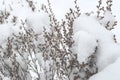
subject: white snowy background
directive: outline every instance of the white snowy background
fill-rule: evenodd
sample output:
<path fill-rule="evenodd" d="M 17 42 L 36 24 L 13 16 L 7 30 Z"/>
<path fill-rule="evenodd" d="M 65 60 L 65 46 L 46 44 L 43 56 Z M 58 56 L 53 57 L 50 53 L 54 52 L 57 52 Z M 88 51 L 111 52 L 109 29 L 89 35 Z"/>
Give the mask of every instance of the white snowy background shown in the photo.
<path fill-rule="evenodd" d="M 84 61 L 86 57 L 93 53 L 94 48 L 98 45 L 99 47 L 98 46 L 97 64 L 99 68 L 99 72 L 91 77 L 89 80 L 120 80 L 120 76 L 119 78 L 120 72 L 120 28 L 120 0 L 113 0 L 112 13 L 116 16 L 115 18 L 117 22 L 118 22 L 116 28 L 111 31 L 106 30 L 103 26 L 99 24 L 99 23 L 94 16 L 96 15 L 96 11 L 97 11 L 96 5 L 98 4 L 98 0 L 78 0 L 78 5 L 80 6 L 81 12 L 81 13 L 92 12 L 93 12 L 92 16 L 90 16 L 90 17 L 83 14 L 82 13 L 81 17 L 74 21 L 74 33 L 75 47 L 72 49 L 78 52 L 78 61 Z M 36 7 L 35 12 L 33 12 L 26 2 L 26 0 L 0 0 L 0 10 L 5 10 L 10 11 L 10 16 L 6 21 L 4 24 L 0 24 L 0 45 L 4 46 L 5 42 L 7 41 L 7 37 L 8 37 L 12 35 L 12 33 L 16 33 L 17 34 L 20 30 L 18 26 L 22 25 L 21 24 L 21 18 L 24 22 L 25 18 L 27 21 L 27 26 L 28 24 L 30 28 L 31 27 L 38 33 L 42 34 L 43 28 L 41 27 L 45 26 L 49 26 L 49 22 L 48 15 L 40 10 L 42 3 L 47 4 L 47 0 L 34 0 L 34 4 L 36 4 Z M 73 0 L 50 0 L 52 7 L 53 11 L 55 14 L 58 20 L 64 19 L 66 17 L 64 16 L 69 10 L 69 8 L 73 8 L 74 7 Z M 14 15 L 15 17 L 16 15 L 17 19 L 16 25 L 15 25 L 11 22 Z M 115 33 L 117 40 L 118 43 L 115 43 L 113 39 L 113 36 Z M 100 41 L 99 42 L 99 44 L 96 43 L 96 40 Z M 7 80 L 6 76 L 3 80 Z M 3 75 L 0 76 L 4 77 Z M 85 54 L 80 54 L 83 53 Z"/>

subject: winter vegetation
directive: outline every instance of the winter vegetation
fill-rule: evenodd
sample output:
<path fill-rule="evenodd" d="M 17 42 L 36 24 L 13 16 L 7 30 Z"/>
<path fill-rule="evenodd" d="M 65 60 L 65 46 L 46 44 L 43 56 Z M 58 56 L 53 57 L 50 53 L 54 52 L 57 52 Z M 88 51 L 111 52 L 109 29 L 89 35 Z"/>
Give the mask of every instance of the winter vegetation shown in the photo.
<path fill-rule="evenodd" d="M 118 24 L 115 15 L 113 15 L 113 10 L 112 8 L 113 4 L 113 0 L 98 0 L 96 6 L 93 6 L 97 9 L 89 12 L 84 12 L 80 5 L 80 0 L 70 0 L 71 3 L 69 7 L 66 3 L 68 2 L 64 0 L 62 1 L 66 4 L 61 5 L 61 9 L 57 7 L 54 7 L 55 2 L 60 3 L 60 0 L 56 1 L 57 0 L 0 0 L 0 80 L 120 80 L 119 74 L 120 74 L 119 68 L 120 66 L 120 44 L 119 44 L 115 34 L 112 32 Z M 57 16 L 56 12 L 59 14 Z M 86 2 L 87 5 L 87 0 L 85 0 Z"/>

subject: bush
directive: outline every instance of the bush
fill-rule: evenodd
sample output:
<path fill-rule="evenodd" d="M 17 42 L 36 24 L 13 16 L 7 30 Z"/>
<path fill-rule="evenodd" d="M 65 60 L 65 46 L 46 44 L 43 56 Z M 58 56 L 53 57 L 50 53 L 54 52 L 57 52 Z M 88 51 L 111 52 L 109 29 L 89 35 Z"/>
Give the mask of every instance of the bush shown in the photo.
<path fill-rule="evenodd" d="M 73 29 L 73 24 L 76 19 L 81 15 L 79 7 L 77 4 L 77 0 L 74 1 L 75 5 L 75 9 L 70 9 L 70 11 L 65 15 L 66 19 L 61 21 L 61 22 L 57 20 L 52 10 L 50 1 L 48 0 L 48 9 L 45 4 L 44 6 L 43 4 L 42 9 L 43 10 L 49 15 L 50 21 L 50 31 L 46 31 L 46 29 L 44 26 L 43 37 L 44 38 L 40 38 L 41 34 L 36 34 L 35 32 L 32 28 L 28 29 L 24 26 L 27 26 L 26 22 L 22 22 L 22 26 L 20 27 L 24 30 L 18 33 L 20 34 L 13 34 L 13 36 L 8 38 L 8 41 L 5 48 L 1 47 L 0 60 L 1 64 L 0 71 L 1 69 L 1 74 L 5 76 L 10 78 L 12 80 L 32 80 L 32 78 L 35 80 L 88 80 L 89 78 L 90 77 L 98 72 L 98 68 L 96 64 L 97 46 L 96 46 L 92 55 L 88 56 L 88 57 L 85 62 L 79 63 L 77 53 L 72 51 L 73 46 L 74 42 L 73 37 L 74 34 Z M 100 11 L 102 10 L 106 13 L 108 10 L 111 14 L 111 5 L 112 1 L 110 0 L 107 1 L 107 6 L 105 11 L 103 7 L 101 7 L 101 2 L 103 1 L 99 0 L 99 4 L 97 7 L 98 9 L 97 14 L 97 18 L 103 26 L 104 25 L 107 29 L 111 29 L 116 25 L 116 21 L 112 21 L 112 27 L 110 21 L 104 24 L 103 21 L 106 16 L 105 15 L 101 16 L 100 15 Z M 32 1 L 27 1 L 34 12 L 33 6 L 34 6 Z M 33 74 L 35 74 L 35 79 L 33 78 Z M 89 16 L 91 15 L 86 14 Z M 0 23 L 3 23 L 3 19 L 2 22 Z"/>

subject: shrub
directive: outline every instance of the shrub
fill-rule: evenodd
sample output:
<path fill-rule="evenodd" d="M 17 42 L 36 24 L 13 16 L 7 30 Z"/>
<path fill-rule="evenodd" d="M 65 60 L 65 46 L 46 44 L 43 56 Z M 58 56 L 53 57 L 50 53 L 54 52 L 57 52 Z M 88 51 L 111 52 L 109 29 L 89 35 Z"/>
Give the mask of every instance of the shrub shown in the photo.
<path fill-rule="evenodd" d="M 1 65 L 0 70 L 1 70 L 1 74 L 8 77 L 12 80 L 32 80 L 34 74 L 35 78 L 34 80 L 82 80 L 87 80 L 93 75 L 97 73 L 98 69 L 96 63 L 96 57 L 97 45 L 96 47 L 93 54 L 89 56 L 86 60 L 86 62 L 79 63 L 77 53 L 72 51 L 73 43 L 74 45 L 73 34 L 74 36 L 73 27 L 73 22 L 81 15 L 79 7 L 77 4 L 77 0 L 74 1 L 75 5 L 75 9 L 70 8 L 69 12 L 65 14 L 66 19 L 61 21 L 58 21 L 55 16 L 52 10 L 50 1 L 48 0 L 48 9 L 45 4 L 42 6 L 42 10 L 46 12 L 49 16 L 50 20 L 50 31 L 46 31 L 46 28 L 44 27 L 43 35 L 44 39 L 40 37 L 42 35 L 40 34 L 36 34 L 34 30 L 32 28 L 28 29 L 26 27 L 26 22 L 22 22 L 22 26 L 20 27 L 24 30 L 18 33 L 20 34 L 13 34 L 13 36 L 8 38 L 8 41 L 5 48 L 0 48 L 1 49 L 0 58 Z M 110 0 L 107 1 L 107 5 L 106 10 L 102 7 L 101 6 L 102 2 L 103 1 L 99 0 L 99 5 L 96 7 L 98 8 L 97 15 L 97 19 L 99 19 L 100 23 L 106 27 L 108 29 L 112 29 L 116 24 L 115 20 L 114 22 L 113 20 L 112 25 L 110 21 L 104 24 L 103 21 L 106 16 L 105 15 L 101 16 L 100 15 L 101 10 L 102 10 L 106 13 L 108 10 L 111 14 L 111 6 L 112 1 Z M 26 0 L 29 4 L 33 11 L 35 9 L 32 1 Z M 1 23 L 3 23 L 5 18 L 1 18 Z M 14 16 L 13 23 L 17 20 L 14 21 L 15 17 Z M 89 16 L 91 15 L 86 14 Z"/>

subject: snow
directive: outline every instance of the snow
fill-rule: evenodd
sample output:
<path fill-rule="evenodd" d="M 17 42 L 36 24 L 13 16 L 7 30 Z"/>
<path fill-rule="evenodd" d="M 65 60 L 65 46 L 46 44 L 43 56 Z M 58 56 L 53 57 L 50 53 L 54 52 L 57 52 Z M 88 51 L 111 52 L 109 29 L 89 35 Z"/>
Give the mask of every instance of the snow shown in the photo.
<path fill-rule="evenodd" d="M 120 4 L 119 5 L 120 1 L 118 0 L 114 0 L 113 3 L 112 9 L 113 15 L 117 16 L 115 18 L 117 22 L 117 24 L 114 30 L 111 31 L 116 35 L 116 37 L 119 44 L 120 42 L 120 30 L 119 32 L 120 28 L 120 17 L 119 19 L 120 14 L 119 10 Z"/>
<path fill-rule="evenodd" d="M 93 36 L 87 32 L 83 31 L 78 31 L 77 33 L 76 31 L 73 37 L 73 38 L 75 42 L 73 45 L 73 52 L 76 52 L 78 56 L 78 59 L 79 63 L 85 62 L 88 57 L 93 54 L 97 45 L 97 41 L 96 43 L 97 40 L 93 37 L 95 36 Z"/>
<path fill-rule="evenodd" d="M 98 22 L 94 16 L 93 17 L 84 15 L 82 15 L 77 19 L 75 20 L 74 25 L 74 32 L 77 32 L 81 30 L 84 31 L 88 32 L 90 35 L 94 36 L 97 41 L 98 39 L 98 43 L 97 58 L 97 64 L 100 72 L 102 70 L 107 66 L 112 63 L 120 56 L 119 51 L 120 53 L 120 45 L 116 44 L 113 39 L 113 34 L 100 24 L 99 21 Z M 80 43 L 84 43 L 82 44 L 85 45 L 84 42 L 84 41 Z"/>
<path fill-rule="evenodd" d="M 114 40 L 112 38 L 113 34 L 107 30 L 102 26 L 100 24 L 94 16 L 93 17 L 84 15 L 81 15 L 80 17 L 75 20 L 74 25 L 74 32 L 76 32 L 80 30 L 82 30 L 86 31 L 91 34 L 95 36 L 95 38 L 100 40 L 101 44 L 102 42 L 107 43 L 114 43 Z"/>
<path fill-rule="evenodd" d="M 1 24 L 0 27 L 0 42 L 1 46 L 4 46 L 5 48 L 5 44 L 7 41 L 8 37 L 12 36 L 13 32 L 15 34 L 17 34 L 21 31 L 19 27 L 18 26 L 14 26 L 13 24 L 8 23 L 6 24 Z"/>
<path fill-rule="evenodd" d="M 111 15 L 113 14 L 109 11 L 105 11 L 104 16 L 104 18 L 100 20 L 100 23 L 104 26 L 106 26 L 108 24 L 109 25 L 108 29 L 112 29 L 113 25 L 114 25 L 115 19 L 114 15 Z"/>
<path fill-rule="evenodd" d="M 36 57 L 38 61 L 39 65 L 41 65 L 42 68 L 45 68 L 45 64 L 44 60 L 42 56 L 42 53 L 38 53 L 37 52 Z"/>
<path fill-rule="evenodd" d="M 97 74 L 92 76 L 89 80 L 120 80 L 120 58 L 119 58 L 112 64 L 111 64 L 103 70 Z"/>
<path fill-rule="evenodd" d="M 32 28 L 35 32 L 35 33 L 40 34 L 42 34 L 44 29 L 42 28 L 45 27 L 47 29 L 49 29 L 50 20 L 48 14 L 44 12 L 39 12 L 41 13 L 35 13 L 29 14 L 26 18 L 26 23 L 28 26 L 28 28 Z"/>
<path fill-rule="evenodd" d="M 90 80 L 120 80 L 119 74 L 120 74 L 119 70 L 120 64 L 120 44 L 115 42 L 113 39 L 114 32 L 117 37 L 117 41 L 120 42 L 120 28 L 119 7 L 119 0 L 114 0 L 113 3 L 113 14 L 117 15 L 115 19 L 114 16 L 109 12 L 105 12 L 105 15 L 103 19 L 99 21 L 94 17 L 96 16 L 88 16 L 83 14 L 78 18 L 75 20 L 74 25 L 74 33 L 73 38 L 75 42 L 73 46 L 72 50 L 77 52 L 78 57 L 78 61 L 81 63 L 86 60 L 87 57 L 94 53 L 96 46 L 98 47 L 97 52 L 97 64 L 99 71 L 99 72 L 91 77 Z M 19 27 L 23 25 L 21 25 L 21 20 L 26 21 L 26 24 L 27 28 L 33 28 L 34 32 L 38 34 L 43 34 L 43 27 L 47 27 L 45 28 L 49 30 L 49 23 L 50 23 L 49 19 L 49 15 L 45 13 L 40 10 L 42 3 L 47 4 L 47 0 L 34 0 L 33 5 L 34 3 L 36 7 L 35 12 L 33 12 L 26 1 L 27 0 L 0 0 L 0 10 L 6 11 L 4 10 L 6 9 L 9 13 L 10 11 L 10 15 L 8 18 L 3 24 L 0 24 L 0 46 L 5 46 L 6 41 L 7 43 L 7 38 L 11 36 L 12 34 L 13 33 L 18 34 L 20 30 Z M 56 17 L 58 20 L 65 19 L 65 13 L 69 11 L 69 8 L 74 8 L 73 4 L 74 5 L 72 0 L 51 0 L 50 2 Z M 96 12 L 96 8 L 97 0 L 78 0 L 78 5 L 79 5 L 81 9 L 81 13 L 89 12 L 94 11 L 94 13 Z M 111 28 L 115 20 L 116 19 L 117 19 L 118 23 L 117 27 L 114 30 L 110 31 L 109 31 L 104 27 L 110 19 L 111 25 L 110 23 L 110 28 Z M 49 66 L 49 61 L 45 64 L 42 57 L 41 53 L 37 53 L 36 56 L 38 60 L 38 63 L 42 65 L 42 67 Z M 26 64 L 22 63 L 22 59 L 17 55 L 18 60 L 17 61 L 21 64 L 24 69 L 26 69 L 25 65 Z M 16 23 L 12 23 L 13 16 L 15 16 L 17 17 L 17 21 Z M 6 77 L 4 77 L 0 72 L 0 77 L 1 75 L 4 79 L 2 80 L 10 80 Z M 7 63 L 10 67 L 11 65 L 11 64 L 8 59 L 7 61 L 6 59 L 6 65 Z M 42 36 L 43 35 L 39 36 L 42 37 Z"/>
<path fill-rule="evenodd" d="M 3 24 L 5 25 L 0 25 L 1 30 L 0 31 L 0 44 L 3 45 L 1 44 L 7 41 L 6 39 L 10 36 L 10 27 L 7 26 L 9 25 Z M 5 32 L 7 33 L 4 33 Z"/>
<path fill-rule="evenodd" d="M 0 79 L 3 80 L 11 80 L 7 77 L 5 77 L 0 71 Z"/>

